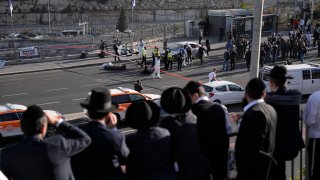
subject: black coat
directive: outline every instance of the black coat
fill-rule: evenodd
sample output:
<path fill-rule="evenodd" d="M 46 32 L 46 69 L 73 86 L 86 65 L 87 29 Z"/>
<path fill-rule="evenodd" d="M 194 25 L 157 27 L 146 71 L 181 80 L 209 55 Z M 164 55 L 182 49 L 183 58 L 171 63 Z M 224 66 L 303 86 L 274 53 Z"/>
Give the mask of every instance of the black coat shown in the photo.
<path fill-rule="evenodd" d="M 300 150 L 304 148 L 304 144 L 299 126 L 300 116 L 300 109 L 301 93 L 296 90 L 288 90 L 285 88 L 280 88 L 275 92 L 271 92 L 266 95 L 265 101 L 272 106 L 276 110 L 278 117 L 277 129 L 276 136 L 276 145 L 274 154 L 277 159 L 286 160 L 291 160 L 295 158 Z"/>
<path fill-rule="evenodd" d="M 65 135 L 58 134 L 42 140 L 37 136 L 25 138 L 20 142 L 9 147 L 3 150 L 1 154 L 1 169 L 6 176 L 15 180 L 70 180 L 74 179 L 70 164 L 70 157 L 86 148 L 91 143 L 90 137 L 78 128 L 68 123 L 64 122 L 59 125 L 58 129 Z"/>
<path fill-rule="evenodd" d="M 160 126 L 164 128 L 168 129 L 171 135 L 173 152 L 174 158 L 177 162 L 179 169 L 178 175 L 180 179 L 189 179 L 201 177 L 205 176 L 210 174 L 210 163 L 206 156 L 203 154 L 199 145 L 197 129 L 196 124 L 197 118 L 192 112 L 188 112 L 188 113 L 184 115 L 180 115 L 173 117 L 169 116 L 162 119 Z"/>
<path fill-rule="evenodd" d="M 72 158 L 72 168 L 75 176 L 77 180 L 89 180 L 107 180 L 111 179 L 113 180 L 124 179 L 124 175 L 121 170 L 120 165 L 128 155 L 129 151 L 125 143 L 125 138 L 119 131 L 115 131 L 109 128 L 105 125 L 97 121 L 90 121 L 90 122 L 79 127 L 82 129 L 91 137 L 92 141 L 91 145 L 86 149 Z"/>
<path fill-rule="evenodd" d="M 193 113 L 197 116 L 197 125 L 199 138 L 199 142 L 202 150 L 211 162 L 213 179 L 218 180 L 224 180 L 227 176 L 227 165 L 228 157 L 229 139 L 227 134 L 226 125 L 226 118 L 225 113 L 221 105 L 207 101 L 202 100 L 197 103 L 193 105 L 192 109 Z"/>
<path fill-rule="evenodd" d="M 272 154 L 274 150 L 275 144 L 275 139 L 277 116 L 275 110 L 269 105 L 265 103 L 258 103 L 250 108 L 243 114 L 239 130 L 236 141 L 235 150 L 236 163 L 237 167 L 238 175 L 238 180 L 265 180 L 269 172 L 269 167 L 272 161 L 268 156 Z"/>
<path fill-rule="evenodd" d="M 126 173 L 127 179 L 132 180 L 176 180 L 176 175 L 173 166 L 173 158 L 171 148 L 171 144 L 170 133 L 165 129 L 157 127 L 155 127 L 145 130 L 139 130 L 135 133 L 130 134 L 126 137 L 126 141 L 127 145 L 130 150 L 126 165 Z"/>

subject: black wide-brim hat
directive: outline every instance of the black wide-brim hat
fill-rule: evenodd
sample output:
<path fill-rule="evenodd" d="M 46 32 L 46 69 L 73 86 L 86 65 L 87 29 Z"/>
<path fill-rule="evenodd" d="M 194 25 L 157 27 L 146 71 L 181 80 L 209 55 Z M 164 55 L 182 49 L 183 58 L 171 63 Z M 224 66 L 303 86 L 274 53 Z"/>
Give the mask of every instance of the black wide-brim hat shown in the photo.
<path fill-rule="evenodd" d="M 125 120 L 128 124 L 129 127 L 140 130 L 143 129 L 147 129 L 156 125 L 159 119 L 160 115 L 160 107 L 153 102 L 152 101 L 142 100 L 138 100 L 140 101 L 133 102 L 128 108 L 126 112 Z"/>
<path fill-rule="evenodd" d="M 285 66 L 279 65 L 275 65 L 271 71 L 270 72 L 269 76 L 273 78 L 288 79 L 294 79 L 290 76 L 287 76 L 287 70 Z"/>
<path fill-rule="evenodd" d="M 192 103 L 192 101 L 190 95 L 184 90 L 180 88 L 176 87 L 171 87 L 173 88 L 169 88 L 164 91 L 161 96 L 161 101 L 160 101 L 162 109 L 166 112 L 170 114 L 183 114 L 187 112 L 191 109 Z"/>
<path fill-rule="evenodd" d="M 92 90 L 90 95 L 89 96 L 84 102 L 80 103 L 81 106 L 89 111 L 93 111 L 95 112 L 102 113 L 113 112 L 118 109 L 118 105 L 117 104 L 113 104 L 111 100 L 111 94 L 109 90 L 105 88 L 96 88 Z"/>

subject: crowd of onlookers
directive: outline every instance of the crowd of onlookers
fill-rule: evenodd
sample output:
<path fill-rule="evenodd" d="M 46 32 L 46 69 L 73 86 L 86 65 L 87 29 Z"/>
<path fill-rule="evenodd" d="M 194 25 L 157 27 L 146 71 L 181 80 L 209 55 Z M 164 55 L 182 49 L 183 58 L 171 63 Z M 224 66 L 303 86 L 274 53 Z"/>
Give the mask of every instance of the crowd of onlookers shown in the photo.
<path fill-rule="evenodd" d="M 238 133 L 235 145 L 235 157 L 238 180 L 264 180 L 269 179 L 286 180 L 286 161 L 293 160 L 304 146 L 304 142 L 299 128 L 301 92 L 295 90 L 287 89 L 285 83 L 288 78 L 286 68 L 282 66 L 275 66 L 270 73 L 269 93 L 265 92 L 266 85 L 259 79 L 255 78 L 250 80 L 246 86 L 243 99 L 243 113 L 228 113 L 226 107 L 216 103 L 210 102 L 201 83 L 194 81 L 189 81 L 184 88 L 172 87 L 165 90 L 161 96 L 160 107 L 152 101 L 140 100 L 131 104 L 126 111 L 125 121 L 128 126 L 137 130 L 125 137 L 116 127 L 117 119 L 114 113 L 118 108 L 118 104 L 112 104 L 110 90 L 103 88 L 97 88 L 93 89 L 90 96 L 80 104 L 85 110 L 91 121 L 77 127 L 66 122 L 34 105 L 27 108 L 21 121 L 21 127 L 25 136 L 21 141 L 2 150 L 1 157 L 1 171 L 10 179 L 16 180 L 25 179 L 35 180 L 66 179 L 119 180 L 123 179 L 138 180 L 223 180 L 228 179 L 228 156 L 230 125 L 230 121 L 238 123 Z M 305 110 L 304 121 L 310 129 L 308 147 L 310 169 L 305 173 L 315 180 L 320 179 L 319 139 L 320 135 L 320 91 L 316 91 L 309 99 Z M 60 133 L 44 139 L 49 124 L 55 125 Z M 163 117 L 159 117 L 161 108 L 168 114 Z"/>

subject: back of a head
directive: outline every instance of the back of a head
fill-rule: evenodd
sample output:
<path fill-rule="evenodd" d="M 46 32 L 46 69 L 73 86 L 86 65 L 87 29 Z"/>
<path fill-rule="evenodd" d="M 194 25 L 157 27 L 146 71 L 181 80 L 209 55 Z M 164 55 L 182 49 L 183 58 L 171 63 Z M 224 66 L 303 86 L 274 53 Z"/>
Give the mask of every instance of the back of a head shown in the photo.
<path fill-rule="evenodd" d="M 270 72 L 270 79 L 274 84 L 276 86 L 281 88 L 285 86 L 286 78 L 287 80 L 286 74 L 287 76 L 287 70 L 285 66 L 279 65 L 275 65 L 271 71 Z"/>
<path fill-rule="evenodd" d="M 21 128 L 25 135 L 27 136 L 31 136 L 35 135 L 40 134 L 42 129 L 47 123 L 47 119 L 42 109 L 39 107 L 35 105 L 31 105 L 33 106 L 29 106 L 25 112 L 24 111 L 23 116 L 21 120 Z"/>
<path fill-rule="evenodd" d="M 263 81 L 257 78 L 255 78 L 251 79 L 247 84 L 246 87 L 246 91 L 248 95 L 251 99 L 258 99 L 262 98 L 265 90 L 266 86 Z"/>
<path fill-rule="evenodd" d="M 195 81 L 189 81 L 183 89 L 184 90 L 189 94 L 191 95 L 196 94 L 196 93 L 200 95 L 204 95 L 203 88 L 201 88 L 202 86 L 199 82 Z"/>

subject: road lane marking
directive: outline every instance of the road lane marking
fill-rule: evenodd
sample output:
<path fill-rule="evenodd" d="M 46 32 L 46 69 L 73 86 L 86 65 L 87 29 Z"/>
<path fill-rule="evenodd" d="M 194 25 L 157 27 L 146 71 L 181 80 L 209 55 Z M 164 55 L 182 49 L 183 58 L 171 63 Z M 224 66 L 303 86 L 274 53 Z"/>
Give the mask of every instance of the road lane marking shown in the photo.
<path fill-rule="evenodd" d="M 1 97 L 8 97 L 17 96 L 29 94 L 30 93 L 19 93 L 15 94 L 4 95 Z"/>
<path fill-rule="evenodd" d="M 48 92 L 52 91 L 56 91 L 70 89 L 68 88 L 57 88 L 59 89 L 55 89 L 43 90 L 44 91 Z"/>
<path fill-rule="evenodd" d="M 85 98 L 80 98 L 76 99 L 72 99 L 72 101 L 79 101 L 87 99 Z"/>
<path fill-rule="evenodd" d="M 179 85 L 180 84 L 177 84 L 173 85 L 161 86 L 164 88 L 175 87 Z"/>
<path fill-rule="evenodd" d="M 2 84 L 4 86 L 12 85 L 17 84 L 21 84 L 21 82 L 16 82 L 12 83 L 8 83 Z"/>
<path fill-rule="evenodd" d="M 48 105 L 53 104 L 57 104 L 61 102 L 49 102 L 47 103 L 36 104 L 39 106 Z"/>
<path fill-rule="evenodd" d="M 83 87 L 94 86 L 99 85 L 99 83 L 95 83 L 97 84 L 92 84 L 82 85 L 79 87 Z"/>

